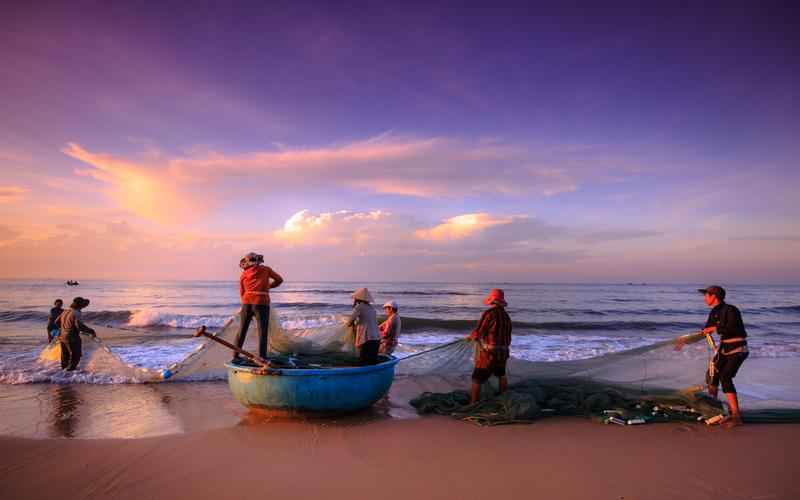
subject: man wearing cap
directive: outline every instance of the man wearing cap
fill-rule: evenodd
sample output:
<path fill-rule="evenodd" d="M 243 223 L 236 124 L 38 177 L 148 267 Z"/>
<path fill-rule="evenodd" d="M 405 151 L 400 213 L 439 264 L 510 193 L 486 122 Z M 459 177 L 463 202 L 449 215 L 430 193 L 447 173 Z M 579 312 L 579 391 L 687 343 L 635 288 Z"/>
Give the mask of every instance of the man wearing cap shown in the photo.
<path fill-rule="evenodd" d="M 379 327 L 381 337 L 380 342 L 379 354 L 386 355 L 391 355 L 395 349 L 398 343 L 398 339 L 401 329 L 401 323 L 398 311 L 398 304 L 394 301 L 388 301 L 383 305 L 387 318 Z"/>
<path fill-rule="evenodd" d="M 698 336 L 708 336 L 717 333 L 720 338 L 720 344 L 713 361 L 713 367 L 707 375 L 707 379 L 709 394 L 713 397 L 717 397 L 719 384 L 721 384 L 730 408 L 730 417 L 722 423 L 723 427 L 729 428 L 742 424 L 736 389 L 733 383 L 733 379 L 744 361 L 749 355 L 746 338 L 747 334 L 738 308 L 725 302 L 726 292 L 721 286 L 714 285 L 698 290 L 704 297 L 705 304 L 711 308 L 705 327 Z M 678 348 L 691 339 L 690 336 L 678 344 Z"/>
<path fill-rule="evenodd" d="M 242 271 L 240 278 L 240 297 L 242 305 L 240 313 L 240 328 L 235 341 L 240 350 L 244 344 L 250 324 L 254 316 L 256 317 L 259 336 L 259 354 L 260 358 L 266 358 L 268 345 L 268 332 L 270 308 L 270 301 L 269 290 L 280 286 L 283 282 L 283 278 L 270 267 L 263 265 L 264 259 L 263 255 L 250 252 L 240 260 L 240 267 Z M 241 363 L 242 359 L 237 352 L 231 363 Z"/>
<path fill-rule="evenodd" d="M 352 297 L 354 301 L 352 313 L 346 322 L 346 326 L 355 326 L 355 346 L 358 352 L 359 360 L 362 365 L 373 365 L 377 363 L 380 344 L 380 336 L 375 309 L 369 304 L 375 300 L 367 288 L 360 288 L 353 293 Z"/>
<path fill-rule="evenodd" d="M 476 350 L 475 365 L 472 376 L 471 397 L 471 403 L 477 402 L 479 398 L 481 385 L 487 381 L 492 375 L 499 377 L 499 392 L 503 394 L 507 389 L 506 364 L 510 354 L 512 326 L 510 318 L 505 309 L 507 304 L 504 298 L 504 292 L 500 289 L 493 289 L 484 301 L 490 308 L 483 313 L 476 328 L 467 338 L 476 342 L 478 346 Z"/>
<path fill-rule="evenodd" d="M 81 317 L 82 313 L 82 309 L 88 306 L 90 302 L 89 300 L 81 297 L 75 297 L 69 309 L 61 314 L 58 321 L 60 328 L 59 339 L 61 351 L 61 368 L 67 371 L 72 371 L 76 369 L 82 355 L 82 342 L 80 336 L 81 331 L 95 337 L 95 331 L 83 323 Z"/>

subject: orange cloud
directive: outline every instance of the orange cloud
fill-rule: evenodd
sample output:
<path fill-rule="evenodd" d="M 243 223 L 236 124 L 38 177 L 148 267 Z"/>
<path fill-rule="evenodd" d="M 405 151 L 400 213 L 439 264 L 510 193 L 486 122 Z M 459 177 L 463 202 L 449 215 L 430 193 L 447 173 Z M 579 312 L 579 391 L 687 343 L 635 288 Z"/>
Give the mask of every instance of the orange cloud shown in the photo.
<path fill-rule="evenodd" d="M 429 229 L 416 230 L 415 235 L 420 239 L 432 241 L 443 241 L 463 239 L 492 227 L 500 225 L 505 225 L 514 222 L 515 217 L 494 217 L 487 213 L 475 213 L 456 216 L 445 220 L 443 223 Z"/>
<path fill-rule="evenodd" d="M 19 186 L 0 186 L 0 203 L 12 203 L 17 202 L 23 199 L 28 191 L 27 189 Z"/>
<path fill-rule="evenodd" d="M 309 247 L 318 246 L 331 247 L 335 246 L 352 247 L 362 254 L 382 249 L 397 238 L 408 234 L 408 230 L 399 231 L 397 218 L 388 212 L 378 210 L 367 212 L 337 211 L 316 215 L 307 210 L 301 210 L 287 220 L 283 228 L 273 233 L 277 241 L 290 247 L 301 246 Z"/>
<path fill-rule="evenodd" d="M 164 170 L 144 164 L 118 158 L 112 155 L 91 153 L 75 143 L 70 143 L 62 151 L 69 156 L 90 165 L 92 169 L 77 170 L 77 174 L 91 177 L 110 186 L 108 194 L 121 208 L 150 220 L 169 222 L 180 220 L 201 210 L 201 206 L 179 188 L 175 173 L 168 169 Z"/>
<path fill-rule="evenodd" d="M 550 165 L 538 166 L 532 155 L 523 148 L 493 140 L 466 141 L 446 138 L 411 138 L 384 134 L 365 140 L 314 148 L 288 148 L 280 145 L 276 150 L 231 155 L 216 151 L 195 150 L 185 156 L 166 156 L 151 147 L 142 155 L 134 159 L 92 152 L 75 143 L 69 143 L 62 152 L 92 167 L 77 172 L 106 184 L 109 195 L 120 207 L 146 218 L 159 221 L 177 221 L 203 210 L 195 200 L 199 194 L 206 200 L 221 202 L 230 192 L 249 193 L 265 184 L 296 192 L 314 188 L 338 188 L 350 191 L 430 198 L 439 197 L 459 197 L 487 194 L 550 196 L 576 190 L 586 169 Z"/>

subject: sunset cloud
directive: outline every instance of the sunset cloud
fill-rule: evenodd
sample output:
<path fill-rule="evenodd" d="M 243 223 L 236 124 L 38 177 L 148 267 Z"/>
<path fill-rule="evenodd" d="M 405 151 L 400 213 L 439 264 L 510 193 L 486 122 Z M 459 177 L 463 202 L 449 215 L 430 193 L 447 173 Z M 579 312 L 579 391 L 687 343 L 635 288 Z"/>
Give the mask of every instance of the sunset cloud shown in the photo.
<path fill-rule="evenodd" d="M 512 223 L 515 219 L 514 217 L 493 217 L 487 213 L 476 213 L 456 216 L 448 219 L 441 224 L 429 229 L 421 229 L 416 231 L 416 236 L 424 240 L 436 241 L 459 240 L 470 236 L 494 226 L 508 224 Z"/>
<path fill-rule="evenodd" d="M 17 202 L 23 199 L 28 191 L 28 190 L 22 187 L 18 186 L 0 186 L 0 203 L 12 203 Z"/>
<path fill-rule="evenodd" d="M 125 159 L 106 154 L 91 153 L 75 143 L 70 143 L 63 149 L 63 153 L 92 167 L 88 169 L 76 170 L 77 174 L 93 178 L 107 185 L 109 196 L 122 208 L 147 219 L 165 222 L 174 222 L 199 211 L 199 204 L 186 192 L 181 190 L 182 186 L 175 171 L 168 166 L 164 169 L 144 163 Z"/>
<path fill-rule="evenodd" d="M 77 170 L 78 174 L 96 179 L 107 186 L 109 196 L 123 208 L 148 219 L 159 220 L 178 220 L 204 210 L 195 200 L 199 194 L 224 204 L 227 192 L 250 193 L 262 186 L 277 186 L 283 191 L 302 193 L 310 189 L 339 189 L 354 193 L 423 198 L 459 198 L 482 195 L 523 196 L 552 196 L 577 190 L 593 171 L 590 163 L 580 166 L 539 158 L 524 148 L 494 140 L 467 140 L 439 137 L 419 138 L 383 134 L 369 139 L 314 148 L 294 148 L 280 146 L 272 150 L 238 154 L 196 149 L 183 156 L 169 156 L 151 148 L 140 157 L 127 157 L 90 151 L 75 142 L 63 148 L 63 153 L 91 167 Z"/>

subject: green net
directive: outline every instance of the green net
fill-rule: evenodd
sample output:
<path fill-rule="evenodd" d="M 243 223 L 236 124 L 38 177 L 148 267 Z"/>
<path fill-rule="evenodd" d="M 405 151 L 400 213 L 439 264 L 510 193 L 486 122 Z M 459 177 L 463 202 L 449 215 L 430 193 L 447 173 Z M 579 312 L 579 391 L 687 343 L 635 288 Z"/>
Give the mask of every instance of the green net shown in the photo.
<path fill-rule="evenodd" d="M 469 383 L 475 346 L 464 339 L 412 357 L 397 366 L 400 377 L 445 377 L 452 382 L 452 391 L 426 392 L 411 400 L 411 405 L 421 414 L 445 415 L 483 425 L 494 425 L 534 421 L 547 416 L 566 415 L 590 417 L 598 421 L 623 425 L 675 421 L 703 421 L 726 412 L 725 406 L 702 391 L 710 353 L 706 345 L 690 345 L 676 353 L 672 340 L 594 358 L 569 361 L 537 362 L 511 358 L 507 366 L 510 388 L 500 396 L 493 384 L 484 384 L 480 401 L 470 406 L 466 390 Z M 800 393 L 793 382 L 799 370 L 794 358 L 750 358 L 744 365 L 736 381 L 743 417 L 747 422 L 800 422 Z"/>

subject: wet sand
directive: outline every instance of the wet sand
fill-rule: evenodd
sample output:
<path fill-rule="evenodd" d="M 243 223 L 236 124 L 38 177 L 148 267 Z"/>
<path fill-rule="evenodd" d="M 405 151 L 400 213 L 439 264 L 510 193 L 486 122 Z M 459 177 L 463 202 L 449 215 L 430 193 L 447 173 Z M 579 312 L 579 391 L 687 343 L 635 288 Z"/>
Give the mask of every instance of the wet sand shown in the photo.
<path fill-rule="evenodd" d="M 233 398 L 225 381 L 207 382 L 148 384 L 34 384 L 0 385 L 0 436 L 31 438 L 64 438 L 95 439 L 114 438 L 135 439 L 229 428 L 253 416 Z M 418 419 L 418 415 L 408 401 L 425 391 L 444 392 L 463 386 L 463 379 L 434 376 L 426 377 L 398 378 L 392 386 L 389 396 L 363 412 L 353 415 L 324 419 L 329 423 L 370 422 L 389 419 Z M 273 420 L 282 419 L 285 415 L 279 413 L 271 416 Z M 266 416 L 265 412 L 259 412 L 260 417 Z"/>
<path fill-rule="evenodd" d="M 233 427 L 154 438 L 93 440 L 0 438 L 0 498 L 17 499 L 113 498 L 117 499 L 322 498 L 345 499 L 369 498 L 396 499 L 606 498 L 611 499 L 791 499 L 800 497 L 800 483 L 795 476 L 800 461 L 788 444 L 800 442 L 800 425 L 757 425 L 726 431 L 696 425 L 666 424 L 625 428 L 599 425 L 581 419 L 563 418 L 544 420 L 532 425 L 483 428 L 441 417 L 407 420 L 384 420 L 331 424 L 323 422 L 278 422 L 249 413 Z"/>

